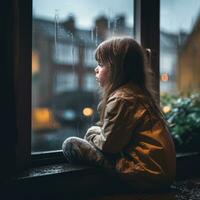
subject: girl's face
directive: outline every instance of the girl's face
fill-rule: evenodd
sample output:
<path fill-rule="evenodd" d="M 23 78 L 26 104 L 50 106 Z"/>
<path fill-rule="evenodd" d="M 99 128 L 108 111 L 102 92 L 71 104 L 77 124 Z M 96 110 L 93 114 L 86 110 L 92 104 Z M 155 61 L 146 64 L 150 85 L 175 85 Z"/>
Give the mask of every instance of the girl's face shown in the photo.
<path fill-rule="evenodd" d="M 97 81 L 100 85 L 101 87 L 105 87 L 108 82 L 109 78 L 109 68 L 106 66 L 100 63 L 98 63 L 97 67 L 95 69 L 95 76 Z"/>

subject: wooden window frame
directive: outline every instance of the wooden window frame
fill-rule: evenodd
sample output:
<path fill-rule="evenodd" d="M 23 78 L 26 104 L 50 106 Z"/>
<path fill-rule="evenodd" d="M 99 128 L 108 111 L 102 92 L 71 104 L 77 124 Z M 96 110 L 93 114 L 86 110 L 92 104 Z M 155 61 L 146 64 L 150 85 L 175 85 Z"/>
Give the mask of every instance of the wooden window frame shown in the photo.
<path fill-rule="evenodd" d="M 63 161 L 63 157 L 61 151 L 38 153 L 31 154 L 31 132 L 31 67 L 26 66 L 31 66 L 32 36 L 32 0 L 23 0 L 21 1 L 17 1 L 15 7 L 15 36 L 16 40 L 14 50 L 17 54 L 17 58 L 15 62 L 16 66 L 15 75 L 15 80 L 16 108 L 16 115 L 18 131 L 17 135 L 16 154 L 16 159 L 17 169 L 24 169 L 33 165 L 40 165 L 46 163 L 56 162 Z M 136 40 L 145 48 L 151 49 L 152 55 L 151 66 L 155 66 L 151 69 L 156 74 L 155 89 L 159 94 L 159 0 L 143 1 L 145 0 L 134 0 L 134 11 L 135 33 Z"/>
<path fill-rule="evenodd" d="M 5 31 L 13 30 L 8 34 L 4 34 L 8 40 L 11 50 L 10 58 L 6 57 L 4 58 L 5 64 L 9 67 L 10 71 L 8 71 L 5 78 L 0 81 L 6 81 L 6 78 L 14 82 L 14 84 L 6 83 L 3 89 L 11 91 L 13 99 L 9 100 L 7 103 L 7 107 L 13 108 L 11 125 L 13 133 L 10 135 L 14 138 L 12 143 L 9 147 L 10 150 L 5 153 L 4 157 L 12 155 L 8 164 L 9 166 L 14 163 L 13 171 L 26 169 L 32 166 L 54 163 L 63 162 L 64 159 L 61 151 L 47 152 L 31 154 L 31 78 L 31 69 L 32 43 L 32 0 L 17 0 L 13 2 L 12 0 L 7 0 L 6 12 L 4 14 L 7 24 L 4 25 Z M 159 30 L 160 26 L 159 21 L 160 0 L 153 0 L 149 1 L 143 0 L 134 0 L 134 6 L 135 36 L 137 41 L 142 44 L 143 47 L 151 50 L 151 62 L 152 70 L 155 76 L 155 80 L 154 87 L 158 94 L 158 102 L 159 100 L 159 43 L 160 34 Z M 4 147 L 9 144 L 9 137 L 5 137 L 5 143 Z M 8 43 L 0 47 L 2 48 L 7 47 Z M 8 63 L 9 59 L 13 62 Z"/>
<path fill-rule="evenodd" d="M 157 98 L 156 99 L 156 100 L 159 105 L 160 95 L 160 75 L 159 66 L 160 44 L 160 0 L 153 0 L 149 1 L 141 0 L 135 0 L 135 35 L 136 39 L 149 53 L 150 63 L 149 67 L 151 67 L 151 69 L 153 77 L 153 81 L 152 86 Z"/>

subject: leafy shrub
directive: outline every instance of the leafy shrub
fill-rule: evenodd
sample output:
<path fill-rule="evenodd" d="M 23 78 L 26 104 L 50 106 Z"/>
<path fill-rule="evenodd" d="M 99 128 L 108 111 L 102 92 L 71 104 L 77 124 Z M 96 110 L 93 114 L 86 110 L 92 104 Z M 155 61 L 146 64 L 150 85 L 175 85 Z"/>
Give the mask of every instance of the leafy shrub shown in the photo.
<path fill-rule="evenodd" d="M 161 107 L 162 107 L 165 114 L 166 118 L 169 123 L 170 130 L 175 143 L 176 148 L 177 152 L 192 152 L 196 151 L 199 152 L 200 150 L 200 93 L 193 93 L 183 97 L 181 97 L 165 95 L 161 96 Z"/>

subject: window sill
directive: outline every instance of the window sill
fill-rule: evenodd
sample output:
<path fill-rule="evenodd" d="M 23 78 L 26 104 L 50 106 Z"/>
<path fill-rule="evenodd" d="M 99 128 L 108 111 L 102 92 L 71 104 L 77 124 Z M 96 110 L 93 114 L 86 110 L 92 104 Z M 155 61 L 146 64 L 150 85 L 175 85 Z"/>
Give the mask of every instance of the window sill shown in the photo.
<path fill-rule="evenodd" d="M 37 167 L 36 167 L 29 169 L 22 173 L 16 177 L 12 179 L 18 181 L 24 180 L 46 177 L 63 175 L 64 176 L 70 175 L 76 173 L 80 173 L 80 175 L 82 174 L 91 173 L 93 172 L 95 168 L 93 167 L 86 166 L 74 165 L 65 163 L 62 163 L 58 164 L 54 164 Z M 97 171 L 96 169 L 95 171 Z"/>
<path fill-rule="evenodd" d="M 58 199 L 62 197 L 73 197 L 73 199 L 82 199 L 87 196 L 92 196 L 108 192 L 109 185 L 112 185 L 112 189 L 114 187 L 113 182 L 106 174 L 106 172 L 99 168 L 95 167 L 75 165 L 65 163 L 55 164 L 31 168 L 25 171 L 12 178 L 6 185 L 5 188 L 6 194 L 10 194 L 12 196 L 23 197 L 28 200 L 30 196 L 32 200 L 33 199 L 37 199 L 39 195 L 48 199 L 50 197 L 54 199 Z M 101 190 L 98 189 L 101 188 Z"/>
<path fill-rule="evenodd" d="M 193 153 L 183 153 L 177 154 L 176 158 L 177 158 L 176 176 L 176 180 L 182 180 L 190 178 L 197 176 L 199 176 L 200 178 L 200 152 L 195 152 Z"/>
<path fill-rule="evenodd" d="M 24 180 L 33 178 L 37 178 L 45 176 L 46 176 L 67 175 L 77 173 L 83 174 L 92 173 L 97 173 L 102 172 L 102 169 L 94 167 L 88 166 L 74 165 L 62 162 L 64 161 L 64 157 L 62 156 L 61 151 L 56 151 L 58 152 L 53 152 L 48 158 L 45 153 L 38 155 L 35 154 L 36 157 L 34 157 L 32 165 L 32 168 L 29 169 L 17 175 L 13 180 Z M 186 166 L 190 164 L 190 168 L 188 171 L 194 172 L 191 169 L 192 166 L 194 166 L 193 168 L 197 169 L 199 162 L 200 164 L 200 154 L 199 152 L 195 152 L 193 153 L 183 153 L 177 154 L 176 159 L 177 157 L 177 170 L 185 169 L 184 174 L 187 171 Z M 197 165 L 191 165 L 191 163 L 195 163 Z M 56 157 L 58 159 L 55 159 L 55 155 Z"/>
<path fill-rule="evenodd" d="M 47 152 L 38 154 L 38 155 L 34 154 L 32 166 L 31 168 L 17 175 L 13 180 L 21 180 L 33 178 L 37 177 L 48 176 L 63 174 L 79 173 L 86 173 L 90 172 L 91 173 L 99 171 L 103 171 L 100 169 L 95 167 L 87 166 L 74 165 L 66 163 L 64 163 L 64 158 L 61 151 L 56 151 L 58 152 L 46 153 Z M 183 153 L 177 154 L 176 159 L 177 157 L 177 168 L 181 167 L 182 165 L 185 169 L 187 162 L 190 166 L 190 172 L 192 167 L 191 163 L 197 164 L 193 166 L 197 166 L 199 162 L 200 158 L 200 154 L 199 152 L 195 152 L 193 153 Z M 49 156 L 46 155 L 49 154 Z"/>
<path fill-rule="evenodd" d="M 103 190 L 105 193 L 111 190 L 116 190 L 117 186 L 115 185 L 114 181 L 108 178 L 105 171 L 99 168 L 87 166 L 74 165 L 65 163 L 53 164 L 33 167 L 17 175 L 10 180 L 7 184 L 7 188 L 12 190 L 12 194 L 23 195 L 27 196 L 31 194 L 54 195 L 58 192 L 61 196 L 66 194 L 74 196 L 75 194 L 83 196 L 84 195 L 96 195 L 100 192 L 102 194 Z M 200 153 L 193 153 L 191 154 L 181 154 L 177 155 L 177 174 L 176 181 L 185 180 L 194 177 L 200 177 Z M 98 188 L 102 188 L 99 192 Z"/>

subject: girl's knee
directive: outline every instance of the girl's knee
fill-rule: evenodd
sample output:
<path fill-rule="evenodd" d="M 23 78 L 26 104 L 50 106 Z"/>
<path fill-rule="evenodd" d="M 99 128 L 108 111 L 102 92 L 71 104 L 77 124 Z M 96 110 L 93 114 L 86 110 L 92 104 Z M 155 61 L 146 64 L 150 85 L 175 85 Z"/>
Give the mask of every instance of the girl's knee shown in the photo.
<path fill-rule="evenodd" d="M 70 149 L 74 144 L 77 140 L 77 138 L 75 137 L 70 137 L 68 138 L 64 141 L 62 145 L 62 149 L 64 152 Z"/>
<path fill-rule="evenodd" d="M 64 152 L 70 149 L 74 148 L 78 149 L 83 147 L 86 142 L 86 141 L 81 138 L 75 137 L 70 137 L 68 138 L 64 141 L 62 145 L 62 149 Z"/>

